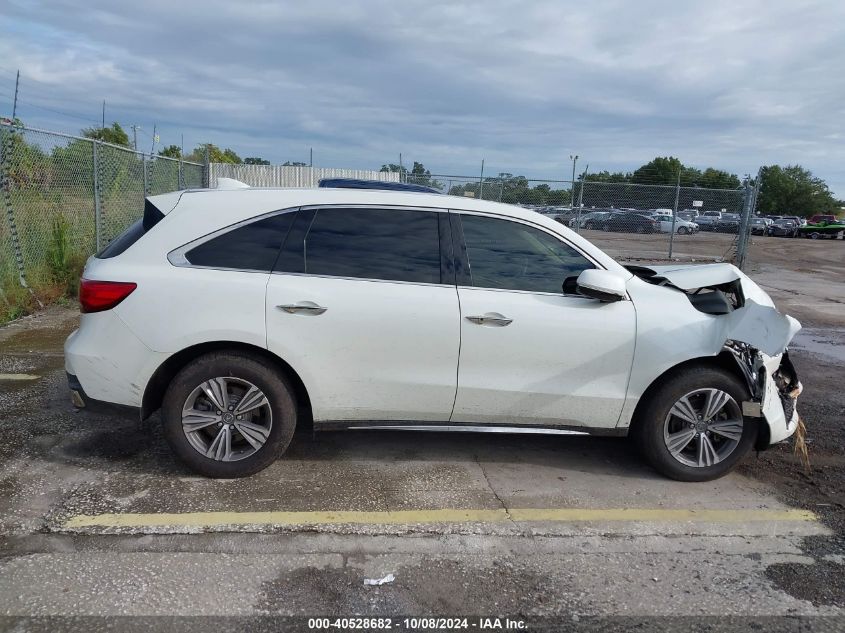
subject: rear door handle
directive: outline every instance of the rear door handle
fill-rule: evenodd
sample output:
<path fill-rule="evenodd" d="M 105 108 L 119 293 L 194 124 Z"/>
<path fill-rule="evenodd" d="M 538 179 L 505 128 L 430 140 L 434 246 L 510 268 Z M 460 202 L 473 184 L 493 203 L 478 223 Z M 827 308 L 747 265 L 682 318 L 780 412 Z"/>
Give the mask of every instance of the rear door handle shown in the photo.
<path fill-rule="evenodd" d="M 321 315 L 327 311 L 327 308 L 310 301 L 302 301 L 295 304 L 285 304 L 277 305 L 276 307 L 281 310 L 288 313 L 293 314 Z"/>
<path fill-rule="evenodd" d="M 499 313 L 493 312 L 478 316 L 466 316 L 465 318 L 469 321 L 475 324 L 502 327 L 509 325 L 513 320 Z"/>

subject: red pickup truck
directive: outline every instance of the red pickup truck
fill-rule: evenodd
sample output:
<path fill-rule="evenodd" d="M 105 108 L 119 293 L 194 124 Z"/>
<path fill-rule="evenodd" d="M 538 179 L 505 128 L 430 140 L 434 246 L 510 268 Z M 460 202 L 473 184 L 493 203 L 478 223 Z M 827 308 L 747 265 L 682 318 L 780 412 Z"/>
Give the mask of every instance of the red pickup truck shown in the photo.
<path fill-rule="evenodd" d="M 808 224 L 817 224 L 823 222 L 830 223 L 834 223 L 838 221 L 834 215 L 814 215 L 808 220 Z"/>

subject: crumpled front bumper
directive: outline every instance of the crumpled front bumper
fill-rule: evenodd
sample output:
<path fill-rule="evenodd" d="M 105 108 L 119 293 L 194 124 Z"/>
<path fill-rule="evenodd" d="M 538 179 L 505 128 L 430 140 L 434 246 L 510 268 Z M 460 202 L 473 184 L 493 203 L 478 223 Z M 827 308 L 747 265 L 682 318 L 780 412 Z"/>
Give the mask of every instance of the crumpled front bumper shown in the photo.
<path fill-rule="evenodd" d="M 775 444 L 788 438 L 796 431 L 799 421 L 799 416 L 797 408 L 797 399 L 803 388 L 797 377 L 797 373 L 787 351 L 773 357 L 760 353 L 763 363 L 762 369 L 764 373 L 761 404 L 761 413 L 769 428 L 768 445 Z"/>

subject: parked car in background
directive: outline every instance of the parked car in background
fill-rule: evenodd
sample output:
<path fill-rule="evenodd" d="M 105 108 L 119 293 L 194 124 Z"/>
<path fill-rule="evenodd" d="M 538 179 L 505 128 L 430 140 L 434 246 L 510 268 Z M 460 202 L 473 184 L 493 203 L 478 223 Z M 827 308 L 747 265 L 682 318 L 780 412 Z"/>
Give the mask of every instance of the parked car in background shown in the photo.
<path fill-rule="evenodd" d="M 711 227 L 714 231 L 718 232 L 735 234 L 738 233 L 741 219 L 740 214 L 728 213 L 723 213 L 718 221 Z"/>
<path fill-rule="evenodd" d="M 756 217 L 751 219 L 750 224 L 750 230 L 751 234 L 765 235 L 768 227 L 774 222 L 766 218 L 760 217 Z"/>
<path fill-rule="evenodd" d="M 617 214 L 612 214 L 604 220 L 601 228 L 606 231 L 610 231 L 639 233 L 643 234 L 660 232 L 660 224 L 657 220 L 635 213 L 621 213 Z"/>
<path fill-rule="evenodd" d="M 578 228 L 592 230 L 598 230 L 602 228 L 605 219 L 609 217 L 611 213 L 607 211 L 591 211 L 591 212 L 580 215 L 580 226 Z M 577 217 L 571 219 L 567 225 L 571 228 L 577 228 L 579 220 Z"/>
<path fill-rule="evenodd" d="M 798 224 L 796 221 L 789 219 L 782 219 L 774 222 L 767 230 L 767 235 L 778 237 L 788 237 L 793 238 L 798 235 Z"/>
<path fill-rule="evenodd" d="M 674 229 L 676 233 L 681 235 L 697 233 L 699 229 L 698 225 L 694 222 L 684 220 L 679 217 L 674 219 Z M 649 217 L 660 223 L 660 231 L 666 233 L 671 233 L 673 229 L 673 217 L 670 215 L 656 214 Z"/>
<path fill-rule="evenodd" d="M 65 365 L 73 403 L 82 409 L 104 401 L 136 409 L 142 421 L 160 409 L 163 435 L 175 454 L 195 472 L 215 478 L 245 477 L 266 468 L 286 451 L 297 427 L 315 431 L 373 428 L 630 435 L 646 459 L 662 474 L 683 481 L 707 481 L 731 471 L 745 455 L 790 437 L 800 424 L 795 402 L 802 388 L 786 348 L 801 324 L 777 311 L 768 293 L 730 264 L 623 266 L 585 239 L 547 217 L 510 205 L 432 193 L 334 188 L 259 189 L 220 179 L 217 190 L 181 191 L 146 198 L 144 216 L 87 262 L 80 285 L 81 326 L 65 341 Z M 631 213 L 631 220 L 646 228 L 652 221 Z M 666 318 L 680 336 L 667 336 Z"/>
<path fill-rule="evenodd" d="M 693 221 L 697 224 L 702 231 L 708 230 L 710 231 L 714 230 L 722 215 L 721 211 L 706 211 L 695 217 Z"/>

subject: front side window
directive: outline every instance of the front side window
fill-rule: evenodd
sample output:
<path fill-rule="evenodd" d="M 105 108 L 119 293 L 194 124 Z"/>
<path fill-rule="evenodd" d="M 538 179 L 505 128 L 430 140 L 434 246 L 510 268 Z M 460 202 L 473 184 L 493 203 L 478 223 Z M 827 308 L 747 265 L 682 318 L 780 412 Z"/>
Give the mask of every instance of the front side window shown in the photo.
<path fill-rule="evenodd" d="M 256 221 L 233 229 L 204 242 L 185 253 L 185 257 L 191 265 L 217 268 L 268 272 L 272 270 L 281 246 L 296 214 L 295 212 L 286 212 Z"/>
<path fill-rule="evenodd" d="M 318 210 L 304 241 L 304 272 L 308 274 L 423 283 L 441 283 L 440 245 L 437 213 L 429 211 L 394 209 L 346 208 L 326 208 Z"/>
<path fill-rule="evenodd" d="M 473 287 L 556 293 L 561 293 L 564 281 L 568 278 L 578 276 L 582 270 L 596 267 L 576 250 L 544 231 L 514 221 L 471 215 L 460 215 Z"/>

